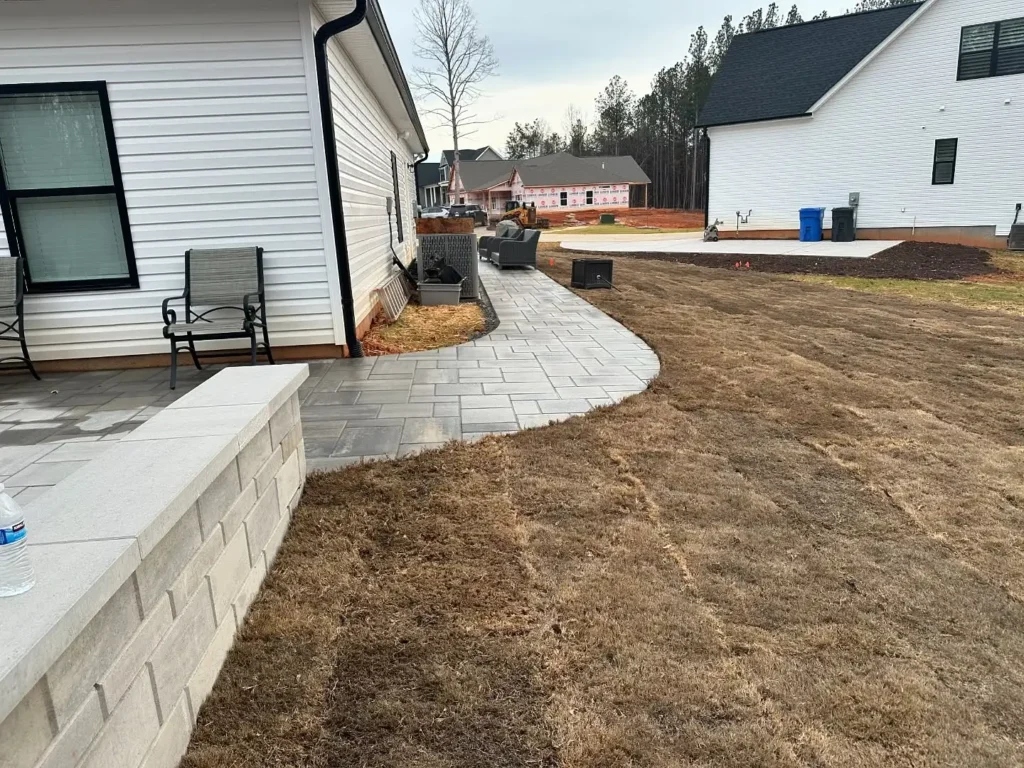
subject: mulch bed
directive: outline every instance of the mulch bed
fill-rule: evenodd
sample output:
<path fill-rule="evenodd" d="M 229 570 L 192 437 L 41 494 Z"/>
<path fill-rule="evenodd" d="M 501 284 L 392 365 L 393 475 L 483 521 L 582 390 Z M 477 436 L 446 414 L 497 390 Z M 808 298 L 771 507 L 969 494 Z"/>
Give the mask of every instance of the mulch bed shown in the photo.
<path fill-rule="evenodd" d="M 990 262 L 990 253 L 974 247 L 934 243 L 906 242 L 867 259 L 828 257 L 753 255 L 748 256 L 707 254 L 633 253 L 615 255 L 641 259 L 685 263 L 714 268 L 735 269 L 739 261 L 741 269 L 762 272 L 771 273 L 921 280 L 953 280 L 1000 273 Z"/>

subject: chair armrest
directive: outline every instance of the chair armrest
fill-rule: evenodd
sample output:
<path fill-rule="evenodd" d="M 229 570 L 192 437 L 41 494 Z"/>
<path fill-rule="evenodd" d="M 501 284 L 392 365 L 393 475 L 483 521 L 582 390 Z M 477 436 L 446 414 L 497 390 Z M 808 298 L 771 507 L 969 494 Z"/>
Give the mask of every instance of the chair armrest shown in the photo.
<path fill-rule="evenodd" d="M 165 299 L 162 304 L 162 313 L 164 322 L 166 326 L 174 325 L 177 321 L 177 316 L 176 311 L 170 308 L 170 302 L 177 300 L 184 300 L 186 295 L 183 293 L 182 295 L 170 297 Z"/>
<path fill-rule="evenodd" d="M 247 323 L 255 323 L 257 319 L 257 307 L 262 307 L 263 301 L 262 294 L 246 294 L 243 298 L 243 309 Z M 252 301 L 253 297 L 259 300 L 255 305 Z"/>
<path fill-rule="evenodd" d="M 514 240 L 503 240 L 498 246 L 498 255 L 513 254 L 520 250 L 525 245 L 523 242 Z"/>

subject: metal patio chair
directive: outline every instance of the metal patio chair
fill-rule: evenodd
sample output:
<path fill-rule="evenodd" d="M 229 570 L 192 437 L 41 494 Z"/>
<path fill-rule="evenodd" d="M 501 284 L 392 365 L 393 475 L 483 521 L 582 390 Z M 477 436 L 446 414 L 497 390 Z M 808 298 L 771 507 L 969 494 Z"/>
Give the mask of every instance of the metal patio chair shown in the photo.
<path fill-rule="evenodd" d="M 0 358 L 0 368 L 6 368 L 8 363 L 19 362 L 25 366 L 36 380 L 41 380 L 30 358 L 26 342 L 24 324 L 24 282 L 23 263 L 21 258 L 4 257 L 0 259 L 0 340 L 20 342 L 22 356 L 11 356 Z"/>
<path fill-rule="evenodd" d="M 169 298 L 163 302 L 164 336 L 171 342 L 171 390 L 176 388 L 178 353 L 187 348 L 197 369 L 201 369 L 200 357 L 221 358 L 244 354 L 250 357 L 252 366 L 256 364 L 261 349 L 270 364 L 274 363 L 268 332 L 263 267 L 263 249 L 258 247 L 218 249 L 191 249 L 185 253 L 185 288 L 182 295 Z M 247 338 L 250 342 L 250 352 L 213 351 L 199 354 L 194 343 L 201 341 L 232 339 Z M 180 322 L 170 302 L 184 299 L 184 316 Z M 262 344 L 257 341 L 257 333 L 262 333 Z"/>

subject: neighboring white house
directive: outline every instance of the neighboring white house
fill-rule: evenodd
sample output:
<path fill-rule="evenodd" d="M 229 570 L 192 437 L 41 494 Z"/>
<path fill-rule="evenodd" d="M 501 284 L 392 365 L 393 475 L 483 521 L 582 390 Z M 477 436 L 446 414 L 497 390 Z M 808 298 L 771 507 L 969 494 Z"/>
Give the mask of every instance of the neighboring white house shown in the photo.
<path fill-rule="evenodd" d="M 795 235 L 801 207 L 827 207 L 826 227 L 830 226 L 831 207 L 849 205 L 851 194 L 859 194 L 858 223 L 861 236 L 929 239 L 992 245 L 1004 244 L 1018 204 L 1024 201 L 1024 2 L 1017 0 L 931 0 L 921 3 L 737 36 L 721 66 L 700 119 L 710 138 L 708 217 L 725 221 L 723 231 L 734 231 L 739 213 L 750 218 L 738 227 L 747 234 Z"/>
<path fill-rule="evenodd" d="M 452 187 L 454 171 L 454 150 L 444 150 L 438 168 L 438 186 L 437 191 L 440 196 L 441 204 L 446 205 L 452 202 Z M 503 161 L 501 155 L 492 148 L 488 146 L 475 149 L 460 149 L 460 170 L 463 163 L 472 162 L 488 162 Z M 463 189 L 460 202 L 466 202 Z"/>
<path fill-rule="evenodd" d="M 346 237 L 336 238 L 315 61 L 314 33 L 325 22 L 353 12 L 355 0 L 37 0 L 0 3 L 0 158 L 5 182 L 0 189 L 0 258 L 18 252 L 26 258 L 29 277 L 25 306 L 28 344 L 35 360 L 102 358 L 169 353 L 162 333 L 160 302 L 183 289 L 183 253 L 189 248 L 255 245 L 264 247 L 271 342 L 284 355 L 340 354 L 350 334 L 365 330 L 374 309 L 374 291 L 392 272 L 392 249 L 408 262 L 414 252 L 415 160 L 429 149 L 377 1 L 370 0 L 364 20 L 326 43 Z M 355 329 L 345 328 L 339 253 L 347 245 Z M 398 196 L 396 213 L 388 216 L 386 199 Z"/>

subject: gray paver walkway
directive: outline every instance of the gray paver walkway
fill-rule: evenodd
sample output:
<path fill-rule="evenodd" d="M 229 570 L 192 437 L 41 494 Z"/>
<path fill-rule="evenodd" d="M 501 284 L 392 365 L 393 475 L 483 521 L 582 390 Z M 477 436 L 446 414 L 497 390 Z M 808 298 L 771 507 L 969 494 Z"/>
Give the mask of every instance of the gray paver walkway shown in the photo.
<path fill-rule="evenodd" d="M 642 391 L 659 370 L 657 357 L 640 339 L 597 309 L 537 271 L 500 271 L 482 264 L 482 278 L 502 323 L 494 334 L 463 346 L 422 353 L 356 360 L 310 362 L 311 378 L 300 391 L 309 469 L 331 469 L 367 459 L 406 456 L 457 439 L 472 440 L 487 434 L 512 432 L 557 421 Z M 0 480 L 25 503 L 67 477 L 223 366 L 214 366 L 202 372 L 182 367 L 177 392 L 169 391 L 167 369 L 128 370 L 46 375 L 42 383 L 20 373 L 0 379 Z"/>
<path fill-rule="evenodd" d="M 503 434 L 556 422 L 643 391 L 660 370 L 657 356 L 641 339 L 604 313 L 536 270 L 500 270 L 482 263 L 480 276 L 502 324 L 487 337 L 453 348 L 395 356 L 310 363 L 311 377 L 300 391 L 307 463 L 310 470 L 327 470 L 370 459 L 410 455 L 454 439 L 473 440 L 489 434 Z"/>

